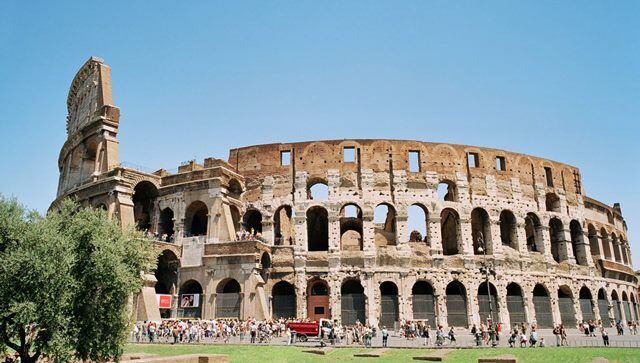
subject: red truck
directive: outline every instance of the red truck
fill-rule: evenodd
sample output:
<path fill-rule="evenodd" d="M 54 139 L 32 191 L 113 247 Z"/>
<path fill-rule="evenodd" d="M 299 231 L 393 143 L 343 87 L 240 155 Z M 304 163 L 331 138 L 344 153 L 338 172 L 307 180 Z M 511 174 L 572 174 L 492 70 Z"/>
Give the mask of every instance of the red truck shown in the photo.
<path fill-rule="evenodd" d="M 298 340 L 302 342 L 306 342 L 310 338 L 320 338 L 321 328 L 327 338 L 331 329 L 332 325 L 331 321 L 326 319 L 320 319 L 320 322 L 292 322 L 288 323 L 288 326 L 291 331 L 295 332 Z"/>

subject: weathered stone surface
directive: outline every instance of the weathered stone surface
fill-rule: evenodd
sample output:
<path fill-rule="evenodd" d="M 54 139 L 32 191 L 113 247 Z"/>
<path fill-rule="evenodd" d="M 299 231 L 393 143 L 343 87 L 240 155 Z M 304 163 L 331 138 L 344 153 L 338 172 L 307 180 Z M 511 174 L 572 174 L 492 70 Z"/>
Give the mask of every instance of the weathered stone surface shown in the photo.
<path fill-rule="evenodd" d="M 156 235 L 165 263 L 158 269 L 156 290 L 173 296 L 173 310 L 162 311 L 164 316 L 266 318 L 283 314 L 314 319 L 325 318 L 343 320 L 342 302 L 349 291 L 342 291 L 349 281 L 356 281 L 355 293 L 365 295 L 355 316 L 374 325 L 393 325 L 392 320 L 424 320 L 427 316 L 416 311 L 414 289 L 421 280 L 430 284 L 423 292 L 434 297 L 436 321 L 431 318 L 430 325 L 450 325 L 451 313 L 447 308 L 453 289 L 463 296 L 466 310 L 454 325 L 481 323 L 479 294 L 486 294 L 485 277 L 479 271 L 484 264 L 492 265 L 493 317 L 508 326 L 512 321 L 505 296 L 515 285 L 523 298 L 524 319 L 529 323 L 537 321 L 532 293 L 536 287 L 550 297 L 551 321 L 557 323 L 618 316 L 629 321 L 622 303 L 626 301 L 637 308 L 637 279 L 633 272 L 625 222 L 618 204 L 611 207 L 586 196 L 579 169 L 570 165 L 508 151 L 472 146 L 404 140 L 329 140 L 248 146 L 230 150 L 227 161 L 208 157 L 201 165 L 193 160 L 180 165 L 175 173 L 162 169 L 152 173 L 141 168 L 121 165 L 118 156 L 119 111 L 112 103 L 109 69 L 100 59 L 90 59 L 78 72 L 68 96 L 68 138 L 59 154 L 60 181 L 54 209 L 63 198 L 72 196 L 85 205 L 102 208 L 124 225 L 135 225 Z M 179 294 L 199 294 L 199 307 L 178 309 Z M 145 296 L 142 320 L 157 318 L 148 313 L 155 303 Z M 592 311 L 582 311 L 579 297 L 591 303 Z M 382 312 L 383 300 L 396 304 L 392 311 Z M 568 297 L 574 311 L 560 313 Z M 325 189 L 323 198 L 313 193 L 318 189 Z M 481 238 L 486 257 L 478 249 Z"/>

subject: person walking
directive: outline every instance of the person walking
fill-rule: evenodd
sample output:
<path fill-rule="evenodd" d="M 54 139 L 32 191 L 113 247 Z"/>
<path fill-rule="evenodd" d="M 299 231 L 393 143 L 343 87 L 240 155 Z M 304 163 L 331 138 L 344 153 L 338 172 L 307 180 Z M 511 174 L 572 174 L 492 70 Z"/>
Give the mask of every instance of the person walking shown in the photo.
<path fill-rule="evenodd" d="M 603 326 L 601 329 L 601 333 L 603 341 L 604 346 L 607 347 L 609 346 L 609 337 L 607 331 L 606 331 Z"/>
<path fill-rule="evenodd" d="M 386 326 L 383 326 L 383 328 L 381 332 L 382 336 L 382 346 L 386 348 L 387 346 L 388 348 L 388 332 Z"/>

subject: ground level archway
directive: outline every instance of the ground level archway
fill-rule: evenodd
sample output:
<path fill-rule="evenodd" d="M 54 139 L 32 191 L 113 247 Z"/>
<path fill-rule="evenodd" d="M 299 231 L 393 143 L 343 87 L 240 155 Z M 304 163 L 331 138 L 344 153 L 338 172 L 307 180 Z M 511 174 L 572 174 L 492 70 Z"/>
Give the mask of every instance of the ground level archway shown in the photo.
<path fill-rule="evenodd" d="M 188 280 L 180 287 L 178 315 L 182 318 L 195 318 L 197 319 L 202 317 L 202 296 L 203 290 L 201 284 L 194 280 Z"/>
<path fill-rule="evenodd" d="M 241 302 L 241 288 L 239 283 L 234 279 L 229 278 L 221 281 L 216 288 L 216 318 L 240 318 Z"/>
<path fill-rule="evenodd" d="M 446 290 L 447 321 L 449 326 L 464 327 L 468 327 L 467 305 L 466 290 L 462 284 L 456 280 L 447 285 Z"/>
<path fill-rule="evenodd" d="M 366 323 L 365 304 L 365 298 L 364 289 L 359 280 L 348 280 L 341 286 L 341 317 L 343 325 L 353 325 L 357 322 L 364 324 Z"/>
<path fill-rule="evenodd" d="M 318 321 L 321 319 L 327 319 L 330 317 L 329 300 L 329 289 L 327 284 L 324 280 L 316 279 L 309 283 L 307 291 L 307 317 L 314 321 Z"/>
<path fill-rule="evenodd" d="M 552 309 L 549 295 L 546 289 L 543 285 L 538 284 L 534 287 L 532 300 L 533 302 L 536 320 L 538 327 L 543 328 L 553 328 L 554 323 L 553 320 Z"/>
<path fill-rule="evenodd" d="M 432 285 L 425 281 L 417 281 L 414 285 L 412 289 L 413 320 L 427 320 L 432 326 L 436 327 L 435 310 L 435 297 Z"/>
<path fill-rule="evenodd" d="M 383 326 L 394 329 L 396 321 L 399 321 L 399 312 L 398 289 L 395 283 L 387 281 L 380 284 L 381 303 L 380 318 L 380 322 Z"/>
<path fill-rule="evenodd" d="M 280 281 L 273 286 L 272 291 L 272 314 L 273 318 L 296 318 L 296 295 L 294 286 L 290 283 L 285 281 Z"/>

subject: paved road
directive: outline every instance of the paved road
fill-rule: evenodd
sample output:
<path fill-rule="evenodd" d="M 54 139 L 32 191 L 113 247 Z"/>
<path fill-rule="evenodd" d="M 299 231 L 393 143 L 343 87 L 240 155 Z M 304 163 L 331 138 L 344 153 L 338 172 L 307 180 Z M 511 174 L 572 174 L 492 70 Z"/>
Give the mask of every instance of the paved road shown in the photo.
<path fill-rule="evenodd" d="M 596 337 L 587 337 L 576 329 L 568 331 L 568 340 L 569 346 L 603 346 L 603 341 L 599 333 Z M 615 328 L 607 330 L 609 334 L 611 347 L 633 347 L 640 348 L 640 335 L 632 335 L 625 333 L 625 335 L 619 336 L 615 334 Z M 425 339 L 417 338 L 412 341 L 392 334 L 389 339 L 388 347 L 418 348 L 424 347 Z M 448 340 L 444 347 L 475 347 L 475 341 L 473 337 L 467 330 L 456 329 L 456 344 L 451 344 Z M 244 341 L 240 341 L 239 337 L 232 337 L 228 343 L 207 339 L 199 344 L 251 344 L 247 335 Z M 555 346 L 556 340 L 550 329 L 543 329 L 539 331 L 539 338 L 543 337 L 547 346 Z M 272 345 L 286 345 L 288 340 L 284 337 L 275 337 L 268 343 L 261 343 Z M 373 338 L 372 343 L 373 347 L 382 347 L 382 339 L 380 333 L 378 336 Z M 503 334 L 500 338 L 499 346 L 508 347 L 507 339 L 509 337 Z M 296 343 L 297 346 L 316 346 L 319 344 L 317 340 L 304 343 Z M 425 346 L 430 347 L 434 347 L 434 339 L 432 335 L 431 341 Z M 166 340 L 160 339 L 159 343 L 169 343 L 173 340 Z M 339 344 L 339 346 L 347 346 L 344 344 Z"/>

